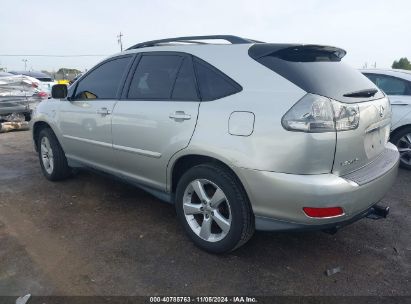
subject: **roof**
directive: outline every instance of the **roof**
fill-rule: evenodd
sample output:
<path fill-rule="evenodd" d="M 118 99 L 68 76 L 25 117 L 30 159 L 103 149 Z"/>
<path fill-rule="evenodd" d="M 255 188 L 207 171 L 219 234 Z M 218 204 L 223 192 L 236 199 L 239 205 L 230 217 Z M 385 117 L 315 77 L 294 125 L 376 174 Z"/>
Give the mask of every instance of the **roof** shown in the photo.
<path fill-rule="evenodd" d="M 209 35 L 205 36 L 187 36 L 170 38 L 148 41 L 136 44 L 127 49 L 128 50 L 156 46 L 162 45 L 170 43 L 203 44 L 210 44 L 203 41 L 218 40 L 224 40 L 232 44 L 248 44 L 250 43 L 261 42 L 253 39 L 244 38 L 232 35 Z"/>
<path fill-rule="evenodd" d="M 410 81 L 411 81 L 411 70 L 395 69 L 361 69 L 359 70 L 363 73 L 378 74 L 380 74 L 397 77 L 400 78 Z"/>
<path fill-rule="evenodd" d="M 0 72 L 0 77 L 5 77 L 15 75 L 7 72 L 6 72 Z"/>
<path fill-rule="evenodd" d="M 36 71 L 10 71 L 11 74 L 20 75 L 24 75 L 29 76 L 35 78 L 52 78 L 51 76 L 42 72 Z"/>

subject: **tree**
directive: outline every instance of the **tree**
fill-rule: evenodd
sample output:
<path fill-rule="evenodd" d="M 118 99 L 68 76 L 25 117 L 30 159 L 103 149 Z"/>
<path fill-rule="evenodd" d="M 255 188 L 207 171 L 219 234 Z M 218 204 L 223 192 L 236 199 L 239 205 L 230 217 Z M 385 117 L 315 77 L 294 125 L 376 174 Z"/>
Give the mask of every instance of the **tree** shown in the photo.
<path fill-rule="evenodd" d="M 395 69 L 402 69 L 411 70 L 411 64 L 409 60 L 405 57 L 404 58 L 400 58 L 399 61 L 394 61 L 392 65 L 392 68 Z"/>
<path fill-rule="evenodd" d="M 74 74 L 76 75 L 81 73 L 82 72 L 76 69 L 62 68 L 61 68 L 56 72 L 59 74 Z"/>

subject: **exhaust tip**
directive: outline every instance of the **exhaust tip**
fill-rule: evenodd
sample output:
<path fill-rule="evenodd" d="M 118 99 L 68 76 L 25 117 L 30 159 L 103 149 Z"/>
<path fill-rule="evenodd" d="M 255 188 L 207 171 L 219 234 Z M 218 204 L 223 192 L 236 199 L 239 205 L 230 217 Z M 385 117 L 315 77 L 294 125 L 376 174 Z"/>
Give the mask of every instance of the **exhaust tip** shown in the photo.
<path fill-rule="evenodd" d="M 368 213 L 367 218 L 374 219 L 376 219 L 387 218 L 389 214 L 390 208 L 389 206 L 384 206 L 374 205 L 370 210 L 369 215 Z"/>

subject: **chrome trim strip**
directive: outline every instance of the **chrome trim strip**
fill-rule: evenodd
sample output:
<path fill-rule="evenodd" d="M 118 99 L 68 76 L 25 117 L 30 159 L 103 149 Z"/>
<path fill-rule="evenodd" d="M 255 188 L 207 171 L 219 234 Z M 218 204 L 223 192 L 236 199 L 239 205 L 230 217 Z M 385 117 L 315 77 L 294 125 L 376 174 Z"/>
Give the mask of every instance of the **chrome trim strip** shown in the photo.
<path fill-rule="evenodd" d="M 387 118 L 387 119 L 382 120 L 373 124 L 368 127 L 365 131 L 366 134 L 373 132 L 386 126 L 390 124 L 391 122 L 391 118 Z"/>
<path fill-rule="evenodd" d="M 112 145 L 114 144 L 98 141 L 67 135 L 63 135 L 64 139 L 65 138 L 76 140 L 83 142 L 89 143 L 102 146 L 107 147 L 113 148 L 117 150 L 129 152 L 155 158 L 159 158 L 161 157 L 161 153 L 140 149 L 122 146 L 120 145 Z"/>
<path fill-rule="evenodd" d="M 113 144 L 109 143 L 98 141 L 93 140 L 89 139 L 83 138 L 67 135 L 63 135 L 64 139 L 65 138 L 76 140 L 83 142 L 89 143 L 101 146 L 108 147 L 112 148 L 112 145 Z"/>
<path fill-rule="evenodd" d="M 135 148 L 127 147 L 119 145 L 115 145 L 114 143 L 113 147 L 114 149 L 122 151 L 134 153 L 139 154 L 145 156 L 156 158 L 160 158 L 161 157 L 161 153 Z"/>

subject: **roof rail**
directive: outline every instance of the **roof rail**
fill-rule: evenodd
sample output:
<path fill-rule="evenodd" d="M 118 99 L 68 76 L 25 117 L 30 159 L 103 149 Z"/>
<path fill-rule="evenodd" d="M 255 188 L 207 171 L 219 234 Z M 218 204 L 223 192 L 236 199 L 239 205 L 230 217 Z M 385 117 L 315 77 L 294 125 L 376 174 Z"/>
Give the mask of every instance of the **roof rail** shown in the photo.
<path fill-rule="evenodd" d="M 193 40 L 207 40 L 218 39 L 225 40 L 233 44 L 245 44 L 250 43 L 261 42 L 255 40 L 243 38 L 237 36 L 229 35 L 208 35 L 206 36 L 190 36 L 171 38 L 156 40 L 149 41 L 136 44 L 128 48 L 127 50 L 154 46 L 158 45 L 162 43 L 175 42 L 197 43 L 201 44 L 205 42 L 198 42 Z"/>

